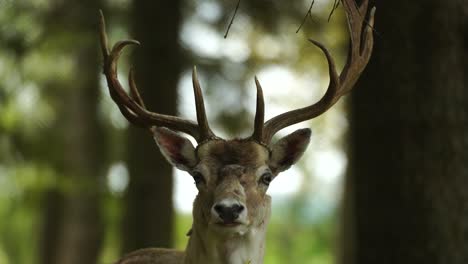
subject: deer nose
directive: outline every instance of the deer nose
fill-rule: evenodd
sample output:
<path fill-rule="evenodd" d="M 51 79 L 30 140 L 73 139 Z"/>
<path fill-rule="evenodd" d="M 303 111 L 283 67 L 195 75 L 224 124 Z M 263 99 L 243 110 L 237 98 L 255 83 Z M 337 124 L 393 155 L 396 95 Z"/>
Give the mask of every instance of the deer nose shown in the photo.
<path fill-rule="evenodd" d="M 244 209 L 244 206 L 241 204 L 236 204 L 238 203 L 229 205 L 220 204 L 216 204 L 214 207 L 215 212 L 218 214 L 219 218 L 220 218 L 226 223 L 231 223 L 235 221 L 237 219 Z"/>

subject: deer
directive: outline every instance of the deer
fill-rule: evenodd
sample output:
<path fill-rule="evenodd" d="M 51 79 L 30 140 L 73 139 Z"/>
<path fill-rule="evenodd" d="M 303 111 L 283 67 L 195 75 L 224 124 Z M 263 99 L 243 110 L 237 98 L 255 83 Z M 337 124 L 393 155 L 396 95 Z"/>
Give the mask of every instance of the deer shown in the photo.
<path fill-rule="evenodd" d="M 265 110 L 262 87 L 257 77 L 255 79 L 257 94 L 253 133 L 248 138 L 223 139 L 215 135 L 208 123 L 202 92 L 195 66 L 192 75 L 197 122 L 179 117 L 152 112 L 147 109 L 136 85 L 133 70 L 128 71 L 129 93 L 118 80 L 117 69 L 118 60 L 124 48 L 130 45 L 140 45 L 137 40 L 121 40 L 109 50 L 104 17 L 100 11 L 100 39 L 103 58 L 103 73 L 107 81 L 110 95 L 124 117 L 132 124 L 146 129 L 150 132 L 162 154 L 175 168 L 188 172 L 193 177 L 198 193 L 193 204 L 193 221 L 185 251 L 170 249 L 150 248 L 137 250 L 128 254 L 115 263 L 120 264 L 263 264 L 266 232 L 271 212 L 271 198 L 267 193 L 270 183 L 282 172 L 288 169 L 300 159 L 310 142 L 311 132 L 309 128 L 299 129 L 271 143 L 273 136 L 281 129 L 316 117 L 326 112 L 344 95 L 352 89 L 369 61 L 373 46 L 373 30 L 375 7 L 368 10 L 368 0 L 364 0 L 359 5 L 352 0 L 340 0 L 346 13 L 350 42 L 347 59 L 342 71 L 338 75 L 333 58 L 327 48 L 317 40 L 309 39 L 310 42 L 320 49 L 327 61 L 330 81 L 326 92 L 317 102 L 305 107 L 285 112 L 266 121 L 264 120 Z M 197 147 L 188 139 L 177 132 L 188 134 L 196 140 Z"/>

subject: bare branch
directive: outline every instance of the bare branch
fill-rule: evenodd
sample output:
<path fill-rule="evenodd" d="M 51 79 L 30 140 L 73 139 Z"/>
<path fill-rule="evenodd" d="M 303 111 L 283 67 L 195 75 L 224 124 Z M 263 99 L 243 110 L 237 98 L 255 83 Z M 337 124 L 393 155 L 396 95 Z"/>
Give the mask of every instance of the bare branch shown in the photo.
<path fill-rule="evenodd" d="M 311 4 L 309 8 L 300 25 L 296 31 L 297 34 L 305 23 L 307 18 L 310 17 L 308 18 L 312 19 L 312 16 L 311 11 L 313 7 L 315 0 L 312 0 Z"/>
<path fill-rule="evenodd" d="M 328 22 L 329 22 L 335 10 L 339 7 L 340 1 L 341 0 L 334 0 L 334 3 L 331 11 L 328 18 Z"/>
<path fill-rule="evenodd" d="M 238 0 L 234 13 L 231 19 L 225 34 L 224 37 L 226 39 L 229 33 L 231 27 L 233 23 L 235 17 L 237 13 L 238 9 L 240 5 L 240 0 Z"/>

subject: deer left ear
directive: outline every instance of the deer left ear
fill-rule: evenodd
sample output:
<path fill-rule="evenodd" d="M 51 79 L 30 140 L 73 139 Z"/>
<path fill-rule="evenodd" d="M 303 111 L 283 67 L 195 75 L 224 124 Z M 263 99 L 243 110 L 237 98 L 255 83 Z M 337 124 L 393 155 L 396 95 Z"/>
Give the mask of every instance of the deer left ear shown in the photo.
<path fill-rule="evenodd" d="M 307 147 L 310 141 L 311 133 L 311 129 L 300 129 L 282 138 L 277 142 L 273 145 L 270 159 L 269 166 L 273 173 L 277 174 L 289 168 L 299 160 Z"/>
<path fill-rule="evenodd" d="M 187 171 L 191 170 L 197 163 L 195 149 L 191 142 L 186 138 L 166 128 L 159 127 L 153 129 L 153 136 L 161 152 L 166 159 L 174 166 L 182 170 Z"/>

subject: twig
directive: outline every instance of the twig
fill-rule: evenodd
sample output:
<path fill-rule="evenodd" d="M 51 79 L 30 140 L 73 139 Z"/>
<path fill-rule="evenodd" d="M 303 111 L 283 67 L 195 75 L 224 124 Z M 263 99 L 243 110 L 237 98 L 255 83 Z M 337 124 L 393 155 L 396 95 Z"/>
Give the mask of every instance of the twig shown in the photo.
<path fill-rule="evenodd" d="M 340 1 L 341 0 L 334 0 L 333 8 L 332 9 L 330 13 L 328 18 L 328 22 L 329 22 L 335 10 L 339 7 Z"/>
<path fill-rule="evenodd" d="M 381 37 L 380 33 L 376 30 L 375 30 L 374 26 L 371 26 L 368 21 L 367 19 L 363 18 L 363 21 L 364 25 L 370 27 L 375 34 L 379 37 Z M 360 9 L 356 1 L 353 1 L 354 4 L 357 11 L 358 15 L 362 17 L 362 15 L 360 11 Z"/>
<path fill-rule="evenodd" d="M 238 0 L 234 13 L 229 24 L 225 34 L 224 37 L 226 39 L 228 35 L 230 29 L 233 23 L 234 19 L 236 15 L 240 4 L 240 0 Z"/>
<path fill-rule="evenodd" d="M 308 16 L 309 17 L 312 19 L 311 11 L 313 7 L 315 0 L 312 0 L 311 4 L 309 8 L 300 25 L 296 31 L 297 34 L 305 23 Z"/>
<path fill-rule="evenodd" d="M 376 30 L 375 30 L 374 26 L 371 26 L 368 21 L 368 20 L 364 18 L 363 21 L 366 26 L 370 27 L 375 34 L 379 37 L 381 37 L 380 33 Z M 358 3 L 354 2 L 355 5 L 359 15 L 362 17 L 362 14 L 360 13 L 360 9 L 357 4 Z"/>

